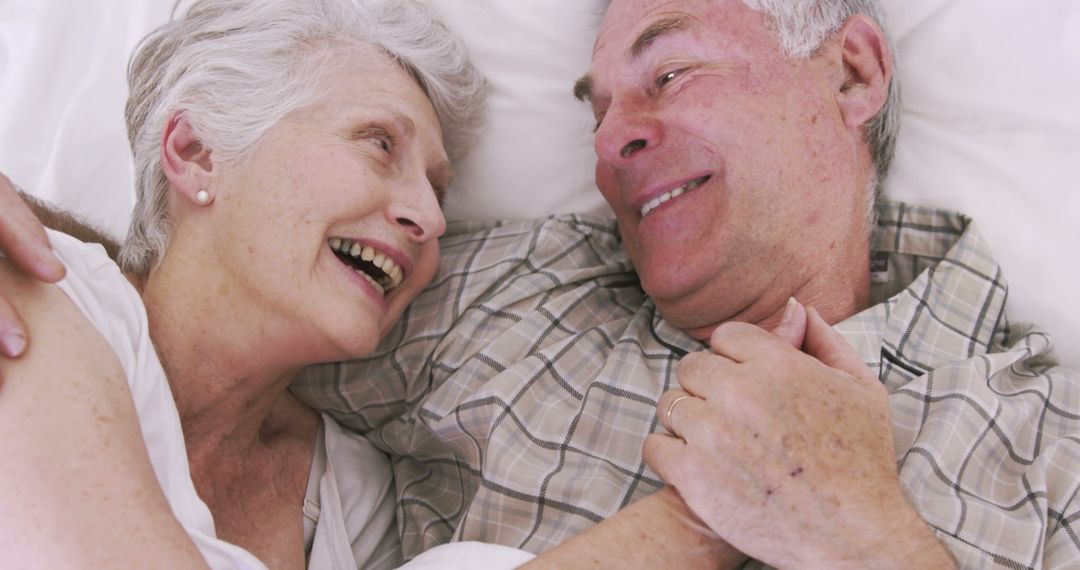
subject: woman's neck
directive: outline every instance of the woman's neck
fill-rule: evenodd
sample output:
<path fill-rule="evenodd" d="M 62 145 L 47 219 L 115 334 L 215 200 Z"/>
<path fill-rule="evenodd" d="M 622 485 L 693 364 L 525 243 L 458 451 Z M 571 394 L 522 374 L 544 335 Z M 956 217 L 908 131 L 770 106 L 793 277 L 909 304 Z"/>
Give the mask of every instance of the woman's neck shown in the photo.
<path fill-rule="evenodd" d="M 203 272 L 195 279 L 176 269 L 185 265 L 165 262 L 146 279 L 133 281 L 139 289 L 148 314 L 150 335 L 169 382 L 179 413 L 189 451 L 202 448 L 219 449 L 232 453 L 245 451 L 285 429 L 295 419 L 298 403 L 286 389 L 305 362 L 291 360 L 288 339 L 267 330 L 266 324 L 218 292 L 210 272 Z"/>

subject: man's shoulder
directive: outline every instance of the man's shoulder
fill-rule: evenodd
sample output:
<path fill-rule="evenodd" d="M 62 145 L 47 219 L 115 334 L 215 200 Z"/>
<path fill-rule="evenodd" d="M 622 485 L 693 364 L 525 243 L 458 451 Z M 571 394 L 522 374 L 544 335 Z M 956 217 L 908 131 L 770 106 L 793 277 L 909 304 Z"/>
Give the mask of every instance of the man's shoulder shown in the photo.
<path fill-rule="evenodd" d="M 472 234 L 485 233 L 501 234 L 505 233 L 518 234 L 545 230 L 558 232 L 563 231 L 573 233 L 596 233 L 607 234 L 618 237 L 617 221 L 613 218 L 588 214 L 559 214 L 544 217 L 496 220 L 455 220 L 448 223 L 443 239 L 455 238 Z"/>
<path fill-rule="evenodd" d="M 429 288 L 413 304 L 420 307 L 431 301 L 431 310 L 446 309 L 445 299 L 456 299 L 455 305 L 461 308 L 483 304 L 502 310 L 531 296 L 539 301 L 553 291 L 573 287 L 605 286 L 610 282 L 637 285 L 633 268 L 623 246 L 613 219 L 574 214 L 533 220 L 455 223 L 440 241 L 442 258 L 439 271 Z"/>
<path fill-rule="evenodd" d="M 608 218 L 577 214 L 568 214 L 527 220 L 481 221 L 460 221 L 449 224 L 446 233 L 440 240 L 444 260 L 454 263 L 460 257 L 474 257 L 480 255 L 490 257 L 508 255 L 539 257 L 554 255 L 576 243 L 585 243 L 599 254 L 617 258 L 620 262 L 625 256 L 615 220 Z"/>

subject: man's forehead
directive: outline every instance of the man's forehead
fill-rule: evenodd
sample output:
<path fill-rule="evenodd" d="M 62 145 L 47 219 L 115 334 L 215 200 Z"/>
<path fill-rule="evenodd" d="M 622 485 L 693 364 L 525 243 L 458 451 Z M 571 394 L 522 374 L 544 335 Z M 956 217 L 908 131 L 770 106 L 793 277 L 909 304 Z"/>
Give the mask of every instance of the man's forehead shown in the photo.
<path fill-rule="evenodd" d="M 599 51 L 613 47 L 630 52 L 629 46 L 634 43 L 646 30 L 660 22 L 682 20 L 699 9 L 711 0 L 613 0 L 609 6 L 600 25 L 593 51 L 594 58 Z"/>
<path fill-rule="evenodd" d="M 703 10 L 718 3 L 718 0 L 614 0 L 610 5 L 601 24 L 594 47 L 590 73 L 582 77 L 575 86 L 574 92 L 579 99 L 586 100 L 592 99 L 596 75 L 610 69 L 612 65 L 640 58 L 653 42 L 666 35 L 683 31 L 700 22 Z"/>

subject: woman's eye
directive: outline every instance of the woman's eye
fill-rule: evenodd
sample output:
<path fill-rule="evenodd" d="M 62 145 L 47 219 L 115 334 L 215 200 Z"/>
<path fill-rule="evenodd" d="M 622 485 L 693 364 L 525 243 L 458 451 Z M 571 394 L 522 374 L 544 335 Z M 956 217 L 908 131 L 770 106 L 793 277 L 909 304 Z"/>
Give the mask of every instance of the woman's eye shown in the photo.
<path fill-rule="evenodd" d="M 354 135 L 357 141 L 365 141 L 375 145 L 383 152 L 388 154 L 392 153 L 396 142 L 392 134 L 385 129 L 381 128 L 371 128 L 359 130 Z"/>
<path fill-rule="evenodd" d="M 372 140 L 380 149 L 387 153 L 390 153 L 392 149 L 392 143 L 388 137 L 382 136 L 373 136 Z"/>

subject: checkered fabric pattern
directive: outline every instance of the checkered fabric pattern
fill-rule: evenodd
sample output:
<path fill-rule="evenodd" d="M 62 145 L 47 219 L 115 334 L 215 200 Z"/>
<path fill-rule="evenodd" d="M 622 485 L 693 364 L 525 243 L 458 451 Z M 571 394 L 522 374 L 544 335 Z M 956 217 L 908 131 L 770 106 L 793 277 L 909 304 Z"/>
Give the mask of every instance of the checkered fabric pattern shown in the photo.
<path fill-rule="evenodd" d="M 310 368 L 293 389 L 301 398 L 360 431 L 391 456 L 397 485 L 399 520 L 406 558 L 450 540 L 479 540 L 540 552 L 570 537 L 662 486 L 640 457 L 644 437 L 657 430 L 656 401 L 663 392 L 676 385 L 675 366 L 681 357 L 704 346 L 666 324 L 641 290 L 611 221 L 572 216 L 531 222 L 458 225 L 444 238 L 442 270 L 371 359 Z M 1033 327 L 1010 325 L 1003 312 L 1007 289 L 998 265 L 970 221 L 957 214 L 896 204 L 882 204 L 872 267 L 874 306 L 836 326 L 889 388 L 898 466 L 906 494 L 964 567 L 1041 568 L 1080 564 L 1080 543 L 1073 526 L 1080 514 L 1080 374 L 1054 366 L 1048 336 Z"/>

